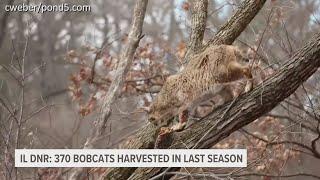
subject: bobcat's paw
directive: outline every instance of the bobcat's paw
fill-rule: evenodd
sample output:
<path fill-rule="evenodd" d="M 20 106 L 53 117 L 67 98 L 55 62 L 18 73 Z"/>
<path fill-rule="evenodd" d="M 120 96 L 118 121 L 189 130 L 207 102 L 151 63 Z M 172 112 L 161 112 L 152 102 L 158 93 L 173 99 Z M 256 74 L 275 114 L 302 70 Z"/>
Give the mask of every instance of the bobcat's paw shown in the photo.
<path fill-rule="evenodd" d="M 172 128 L 166 127 L 161 127 L 160 129 L 159 136 L 160 136 L 171 133 L 173 131 Z"/>
<path fill-rule="evenodd" d="M 171 128 L 172 131 L 181 131 L 185 128 L 186 124 L 186 122 L 182 122 L 184 123 L 180 123 L 176 124 L 173 126 Z"/>
<path fill-rule="evenodd" d="M 249 81 L 248 81 L 245 87 L 245 93 L 246 93 L 252 90 L 253 88 L 253 84 L 251 80 Z"/>

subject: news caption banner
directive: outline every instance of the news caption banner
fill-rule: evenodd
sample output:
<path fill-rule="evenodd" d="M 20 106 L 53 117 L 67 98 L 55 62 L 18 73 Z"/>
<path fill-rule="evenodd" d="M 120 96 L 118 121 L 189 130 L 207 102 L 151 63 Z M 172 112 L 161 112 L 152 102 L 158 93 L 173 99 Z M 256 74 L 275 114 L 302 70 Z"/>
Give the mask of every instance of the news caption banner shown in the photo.
<path fill-rule="evenodd" d="M 15 166 L 18 167 L 247 167 L 247 149 L 15 149 Z"/>

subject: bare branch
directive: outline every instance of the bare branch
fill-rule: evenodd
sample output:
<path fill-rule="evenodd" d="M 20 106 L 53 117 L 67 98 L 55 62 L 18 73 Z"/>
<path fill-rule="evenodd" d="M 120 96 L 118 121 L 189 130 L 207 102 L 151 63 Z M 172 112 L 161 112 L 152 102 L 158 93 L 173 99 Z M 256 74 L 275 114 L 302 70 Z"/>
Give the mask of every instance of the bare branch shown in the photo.
<path fill-rule="evenodd" d="M 264 5 L 266 1 L 267 0 L 244 0 L 240 5 L 240 6 L 236 12 L 227 22 L 227 23 L 222 26 L 216 34 L 208 43 L 208 45 L 230 44 L 232 44 L 235 40 L 243 31 Z"/>
<path fill-rule="evenodd" d="M 93 131 L 93 135 L 86 140 L 85 148 L 91 148 L 95 145 L 93 145 L 94 140 L 103 134 L 106 127 L 106 123 L 111 114 L 111 106 L 115 101 L 118 97 L 120 95 L 122 86 L 125 80 L 126 75 L 131 65 L 135 51 L 142 37 L 142 28 L 146 9 L 148 1 L 146 0 L 140 0 L 136 2 L 134 10 L 133 21 L 129 35 L 128 39 L 128 44 L 124 51 L 121 57 L 120 63 L 116 71 L 115 76 L 110 86 L 106 96 L 102 99 L 103 104 L 100 109 L 97 121 L 97 125 Z"/>
<path fill-rule="evenodd" d="M 283 178 L 301 177 L 311 177 L 316 179 L 320 179 L 320 177 L 315 175 L 305 173 L 301 173 L 285 175 L 277 175 L 258 173 L 246 173 L 248 174 L 232 175 L 230 176 L 233 177 L 240 177 L 251 176 L 266 177 Z"/>
<path fill-rule="evenodd" d="M 173 172 L 169 172 L 166 174 L 171 175 L 181 176 L 190 177 L 205 178 L 220 179 L 235 177 L 255 176 L 265 177 L 284 178 L 301 177 L 299 176 L 306 177 L 311 177 L 316 179 L 320 179 L 320 177 L 315 175 L 305 173 L 301 173 L 284 175 L 277 175 L 258 173 L 252 173 L 235 175 L 229 174 L 222 174 L 204 173 L 195 173 L 189 174 L 191 173 Z"/>
<path fill-rule="evenodd" d="M 138 0 L 135 5 L 132 24 L 131 27 L 128 38 L 128 42 L 127 46 L 122 53 L 120 60 L 120 64 L 119 64 L 114 78 L 110 86 L 106 96 L 102 100 L 102 105 L 99 112 L 98 117 L 96 121 L 96 126 L 92 130 L 90 137 L 87 138 L 84 148 L 87 149 L 94 148 L 96 143 L 100 136 L 104 134 L 107 122 L 111 114 L 111 106 L 119 96 L 127 74 L 131 65 L 136 49 L 138 46 L 141 38 L 143 37 L 142 32 L 143 23 L 146 10 L 148 2 L 148 0 Z M 75 170 L 70 179 L 80 179 L 84 168 L 79 168 Z"/>

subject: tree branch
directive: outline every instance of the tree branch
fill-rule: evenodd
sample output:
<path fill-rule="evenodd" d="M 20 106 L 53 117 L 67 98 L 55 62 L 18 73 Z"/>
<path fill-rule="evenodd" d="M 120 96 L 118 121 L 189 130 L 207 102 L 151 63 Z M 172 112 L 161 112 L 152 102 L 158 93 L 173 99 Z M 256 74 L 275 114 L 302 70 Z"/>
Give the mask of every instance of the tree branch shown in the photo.
<path fill-rule="evenodd" d="M 186 177 L 207 178 L 215 179 L 219 180 L 228 178 L 230 179 L 233 177 L 241 177 L 252 176 L 265 177 L 284 178 L 290 178 L 299 176 L 306 177 L 311 177 L 316 179 L 320 179 L 320 177 L 312 174 L 303 173 L 299 173 L 286 175 L 277 175 L 258 173 L 237 174 L 233 175 L 234 174 L 223 174 L 205 173 L 192 173 L 174 172 L 169 172 L 166 174 L 171 175 L 182 176 Z"/>
<path fill-rule="evenodd" d="M 111 106 L 115 101 L 120 94 L 122 86 L 124 83 L 126 75 L 131 65 L 135 51 L 138 46 L 139 42 L 142 37 L 142 28 L 148 0 L 138 0 L 135 5 L 132 25 L 131 28 L 128 39 L 128 44 L 124 51 L 120 59 L 120 63 L 116 71 L 115 76 L 110 86 L 106 96 L 102 99 L 103 105 L 101 106 L 97 121 L 97 125 L 93 131 L 93 135 L 86 140 L 85 148 L 93 148 L 94 146 L 95 139 L 102 135 L 104 132 L 106 127 L 106 123 L 111 114 Z"/>
<path fill-rule="evenodd" d="M 244 0 L 240 5 L 238 9 L 235 13 L 219 30 L 213 38 L 209 41 L 207 45 L 232 44 L 235 40 L 243 31 L 251 21 L 257 14 L 263 6 L 265 4 L 266 0 Z"/>
<path fill-rule="evenodd" d="M 194 136 L 198 134 L 200 139 L 203 132 L 199 132 L 197 128 L 206 129 L 217 123 L 216 128 L 211 135 L 205 138 L 201 146 L 203 148 L 210 147 L 229 135 L 227 132 L 232 132 L 250 123 L 257 118 L 273 109 L 273 108 L 290 95 L 305 81 L 317 70 L 320 65 L 320 32 L 313 37 L 311 41 L 302 48 L 276 73 L 249 93 L 240 96 L 231 109 L 225 119 L 218 122 L 210 122 L 206 124 L 207 121 L 217 119 L 221 116 L 222 112 L 228 107 L 228 104 L 218 109 L 212 113 L 202 121 L 185 130 L 187 132 L 177 133 L 178 137 L 184 145 L 175 140 L 172 146 L 177 148 L 182 147 L 192 147 L 196 141 L 197 137 L 185 139 L 188 141 L 183 141 L 188 135 L 186 134 L 190 133 Z"/>
<path fill-rule="evenodd" d="M 253 18 L 257 14 L 264 4 L 266 0 L 258 0 L 260 1 L 252 0 L 245 0 L 236 12 L 218 32 L 213 39 L 211 44 L 217 45 L 224 42 L 231 42 L 228 44 L 232 44 L 231 39 L 235 40 L 237 36 L 239 36 L 241 32 L 239 30 L 243 30 L 250 22 Z M 138 133 L 131 137 L 123 147 L 129 149 L 129 148 L 134 149 L 153 148 L 155 139 L 158 133 L 158 129 L 151 124 L 147 124 L 147 125 L 141 128 Z M 104 179 L 114 179 L 116 180 L 121 179 L 128 179 L 133 172 L 134 172 L 136 168 L 109 168 L 104 175 L 103 174 Z M 244 23 L 240 25 L 237 23 Z M 232 33 L 232 36 L 229 34 Z"/>
<path fill-rule="evenodd" d="M 216 144 L 237 130 L 252 122 L 259 117 L 270 111 L 282 101 L 290 95 L 305 81 L 317 70 L 320 65 L 320 33 L 314 36 L 311 41 L 300 50 L 276 73 L 262 84 L 247 94 L 241 95 L 229 110 L 227 114 L 224 118 L 220 118 L 227 108 L 228 108 L 230 103 L 219 108 L 200 121 L 193 124 L 182 132 L 172 134 L 169 138 L 171 144 L 168 148 L 176 149 L 177 148 L 192 148 L 197 143 L 199 144 L 199 148 L 209 148 Z M 164 170 L 160 168 L 139 168 L 132 174 L 131 179 L 148 179 Z M 204 138 L 204 134 L 209 134 Z M 204 139 L 202 141 L 198 142 L 200 139 Z M 210 129 L 211 131 L 207 133 Z"/>
<path fill-rule="evenodd" d="M 99 138 L 105 131 L 106 125 L 109 118 L 111 114 L 111 106 L 119 96 L 127 74 L 131 66 L 132 61 L 136 50 L 142 37 L 142 29 L 146 10 L 148 2 L 148 0 L 137 0 L 135 5 L 132 23 L 128 38 L 128 42 L 127 46 L 122 53 L 118 67 L 116 71 L 115 76 L 109 88 L 106 96 L 102 100 L 102 105 L 99 112 L 98 117 L 96 121 L 96 126 L 92 129 L 90 137 L 88 137 L 84 146 L 85 149 L 89 149 L 94 148 L 96 143 Z M 80 179 L 81 175 L 83 171 L 83 168 L 79 168 L 72 174 L 71 179 Z"/>
<path fill-rule="evenodd" d="M 187 51 L 185 57 L 185 63 L 190 58 L 188 57 L 202 47 L 203 44 L 202 43 L 204 37 L 205 27 L 206 29 L 207 12 L 208 4 L 208 0 L 200 0 L 195 2 L 194 2 L 192 11 L 191 26 L 191 33 L 190 37 Z"/>
<path fill-rule="evenodd" d="M 246 174 L 232 175 L 229 177 L 244 177 L 253 176 L 262 177 L 279 178 L 286 178 L 301 177 L 305 177 L 303 178 L 310 177 L 316 179 L 320 179 L 320 177 L 316 175 L 304 173 L 300 173 L 285 175 L 277 175 L 258 173 L 248 173 Z"/>

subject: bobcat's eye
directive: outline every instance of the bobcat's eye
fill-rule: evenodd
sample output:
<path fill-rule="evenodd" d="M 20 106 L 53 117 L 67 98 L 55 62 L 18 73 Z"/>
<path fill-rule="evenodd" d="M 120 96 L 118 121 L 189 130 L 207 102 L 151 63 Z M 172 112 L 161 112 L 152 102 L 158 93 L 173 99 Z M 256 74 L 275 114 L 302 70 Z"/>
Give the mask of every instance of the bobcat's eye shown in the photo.
<path fill-rule="evenodd" d="M 249 59 L 247 58 L 243 58 L 243 59 L 247 64 L 249 61 Z"/>

